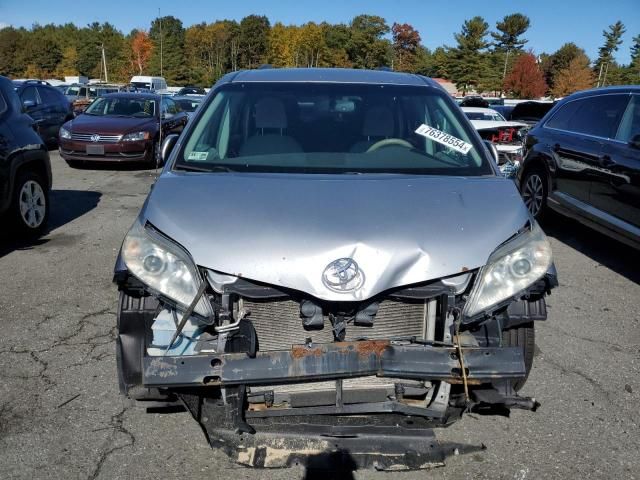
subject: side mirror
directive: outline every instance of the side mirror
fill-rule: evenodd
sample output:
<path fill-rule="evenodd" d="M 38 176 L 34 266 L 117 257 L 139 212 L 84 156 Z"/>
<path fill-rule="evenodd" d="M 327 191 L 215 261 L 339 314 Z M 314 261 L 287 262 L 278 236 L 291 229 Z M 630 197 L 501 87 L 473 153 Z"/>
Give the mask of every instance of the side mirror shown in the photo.
<path fill-rule="evenodd" d="M 36 106 L 36 102 L 32 100 L 24 100 L 22 103 L 24 111 L 28 111 L 32 109 Z"/>
<path fill-rule="evenodd" d="M 498 163 L 499 157 L 498 152 L 496 147 L 492 142 L 488 140 L 484 140 L 485 145 L 493 157 L 494 160 L 497 165 Z"/>
<path fill-rule="evenodd" d="M 161 147 L 161 161 L 164 166 L 169 157 L 179 137 L 179 134 L 169 134 L 164 140 Z"/>
<path fill-rule="evenodd" d="M 640 149 L 640 134 L 636 134 L 630 139 L 629 144 L 632 148 L 639 149 Z"/>

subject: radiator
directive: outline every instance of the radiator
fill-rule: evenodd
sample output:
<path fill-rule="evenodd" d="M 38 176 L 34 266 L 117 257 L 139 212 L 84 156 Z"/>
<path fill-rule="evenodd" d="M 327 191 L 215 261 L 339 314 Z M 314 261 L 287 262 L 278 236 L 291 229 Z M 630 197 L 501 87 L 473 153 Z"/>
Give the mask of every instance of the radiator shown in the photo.
<path fill-rule="evenodd" d="M 302 344 L 309 338 L 315 343 L 330 343 L 334 341 L 331 323 L 326 319 L 324 328 L 320 330 L 305 330 L 302 325 L 299 303 L 291 300 L 251 301 L 243 299 L 243 307 L 250 312 L 248 319 L 252 321 L 258 337 L 259 349 L 265 351 L 288 349 L 295 344 Z M 351 323 L 347 324 L 345 341 L 351 341 L 364 337 L 371 339 L 387 339 L 395 337 L 415 336 L 419 338 L 424 338 L 426 311 L 427 305 L 426 301 L 414 302 L 407 302 L 392 300 L 382 300 L 379 305 L 379 309 L 372 327 L 356 326 Z"/>

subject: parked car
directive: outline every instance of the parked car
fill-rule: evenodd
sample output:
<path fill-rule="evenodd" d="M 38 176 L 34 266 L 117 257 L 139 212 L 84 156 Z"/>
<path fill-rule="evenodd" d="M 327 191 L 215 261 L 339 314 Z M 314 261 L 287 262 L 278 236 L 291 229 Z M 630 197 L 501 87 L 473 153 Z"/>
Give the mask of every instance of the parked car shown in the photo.
<path fill-rule="evenodd" d="M 169 135 L 161 148 L 167 163 L 123 243 L 114 271 L 119 291 L 117 357 L 120 392 L 138 401 L 183 402 L 206 432 L 210 443 L 247 465 L 272 467 L 290 465 L 330 451 L 352 452 L 355 464 L 383 469 L 420 468 L 442 454 L 429 432 L 431 427 L 451 423 L 467 409 L 490 411 L 489 406 L 535 408 L 535 400 L 517 395 L 533 363 L 534 320 L 546 318 L 545 293 L 557 283 L 548 239 L 529 214 L 513 182 L 500 176 L 487 148 L 453 100 L 430 78 L 396 72 L 338 69 L 262 69 L 228 74 L 214 88 L 180 137 Z"/>
<path fill-rule="evenodd" d="M 520 122 L 506 121 L 502 115 L 493 109 L 474 107 L 462 107 L 463 111 L 481 137 L 495 145 L 498 155 L 498 163 L 500 171 L 507 177 L 511 178 L 515 177 L 523 159 L 524 138 L 528 129 L 528 124 Z"/>
<path fill-rule="evenodd" d="M 513 105 L 491 105 L 491 108 L 497 112 L 504 118 L 508 121 L 511 120 L 511 113 L 513 110 L 515 106 Z"/>
<path fill-rule="evenodd" d="M 180 133 L 187 122 L 187 116 L 171 98 L 149 93 L 114 93 L 97 98 L 86 110 L 83 114 L 65 124 L 60 130 L 60 154 L 71 167 L 81 162 L 92 161 L 143 162 L 157 166 L 161 138 L 173 133 Z"/>
<path fill-rule="evenodd" d="M 459 104 L 462 107 L 468 107 L 489 108 L 489 102 L 481 96 L 477 95 L 470 95 L 463 97 Z"/>
<path fill-rule="evenodd" d="M 192 117 L 197 109 L 203 101 L 203 97 L 190 95 L 188 96 L 175 96 L 171 97 L 188 116 L 190 118 Z"/>
<path fill-rule="evenodd" d="M 130 86 L 133 91 L 149 91 L 153 92 L 158 91 L 163 91 L 167 89 L 167 85 L 166 81 L 163 77 L 145 76 L 133 76 L 130 82 Z"/>
<path fill-rule="evenodd" d="M 191 95 L 202 95 L 202 96 L 206 95 L 206 92 L 204 88 L 200 87 L 190 86 L 186 86 L 188 87 L 184 87 L 177 91 L 176 95 L 178 96 Z"/>
<path fill-rule="evenodd" d="M 121 89 L 116 85 L 98 84 L 88 85 L 76 84 L 68 87 L 65 91 L 65 95 L 69 101 L 73 104 L 73 108 L 76 115 L 81 113 L 97 98 L 110 93 L 116 93 Z"/>
<path fill-rule="evenodd" d="M 640 248 L 640 87 L 636 86 L 602 88 L 576 93 L 559 102 L 527 135 L 528 152 L 520 174 L 520 188 L 527 207 L 535 218 L 542 218 L 548 209 L 562 213 L 636 248 Z"/>
<path fill-rule="evenodd" d="M 11 81 L 5 77 L 0 76 L 0 211 L 2 230 L 17 230 L 19 234 L 34 236 L 41 234 L 46 227 L 49 211 L 49 193 L 52 183 L 50 162 L 47 148 L 34 129 L 34 120 L 22 111 L 22 105 Z"/>
<path fill-rule="evenodd" d="M 520 102 L 514 106 L 510 113 L 510 120 L 515 121 L 523 122 L 530 126 L 530 127 L 536 124 L 548 112 L 553 108 L 554 104 L 553 102 L 530 101 Z"/>
<path fill-rule="evenodd" d="M 56 145 L 58 137 L 58 132 L 62 124 L 72 119 L 74 115 L 71 104 L 59 90 L 49 85 L 45 82 L 36 80 L 30 80 L 21 82 L 13 82 L 15 91 L 19 97 L 26 113 L 33 118 L 38 132 L 43 141 L 48 145 Z"/>

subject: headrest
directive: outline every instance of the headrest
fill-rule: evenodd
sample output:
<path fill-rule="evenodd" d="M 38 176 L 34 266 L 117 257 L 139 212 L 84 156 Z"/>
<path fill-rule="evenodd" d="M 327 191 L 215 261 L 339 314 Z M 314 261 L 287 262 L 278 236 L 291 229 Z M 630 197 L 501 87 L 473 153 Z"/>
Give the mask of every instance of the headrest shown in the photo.
<path fill-rule="evenodd" d="M 287 128 L 287 120 L 284 106 L 281 100 L 274 98 L 264 98 L 257 102 L 255 106 L 255 126 L 259 129 L 265 128 L 272 129 L 282 129 Z"/>
<path fill-rule="evenodd" d="M 394 125 L 393 114 L 390 108 L 380 105 L 370 107 L 367 111 L 366 111 L 363 124 L 363 135 L 369 137 L 392 137 L 394 134 Z"/>

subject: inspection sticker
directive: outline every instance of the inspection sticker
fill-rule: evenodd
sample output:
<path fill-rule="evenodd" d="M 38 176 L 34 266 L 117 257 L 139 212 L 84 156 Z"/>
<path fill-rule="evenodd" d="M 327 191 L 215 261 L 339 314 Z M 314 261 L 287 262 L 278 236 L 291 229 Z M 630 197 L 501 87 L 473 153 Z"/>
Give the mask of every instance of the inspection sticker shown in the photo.
<path fill-rule="evenodd" d="M 466 154 L 474 146 L 456 137 L 432 127 L 424 124 L 421 124 L 414 132 L 425 137 L 433 141 L 437 142 L 453 149 L 464 154 Z"/>
<path fill-rule="evenodd" d="M 207 159 L 209 152 L 205 152 L 191 151 L 188 156 L 188 160 L 204 161 L 207 160 Z"/>

